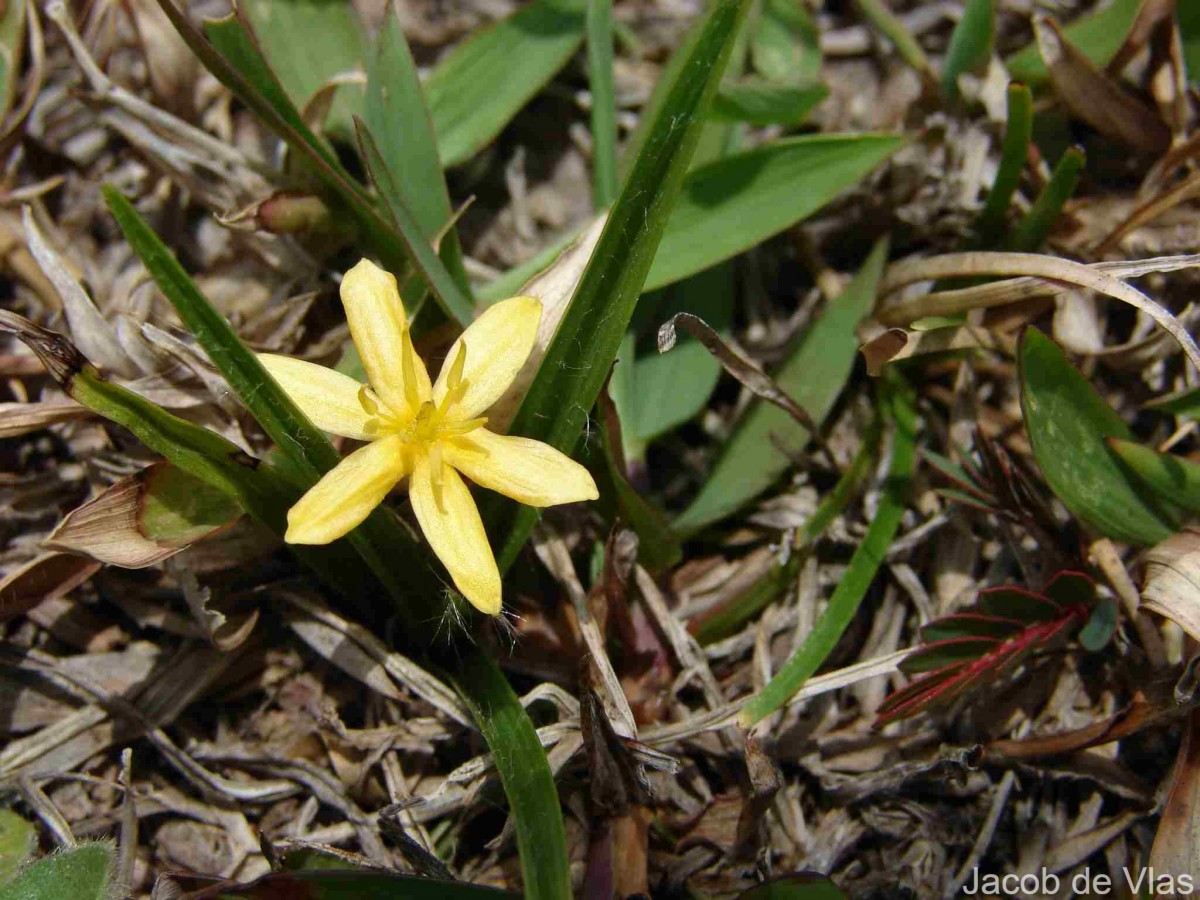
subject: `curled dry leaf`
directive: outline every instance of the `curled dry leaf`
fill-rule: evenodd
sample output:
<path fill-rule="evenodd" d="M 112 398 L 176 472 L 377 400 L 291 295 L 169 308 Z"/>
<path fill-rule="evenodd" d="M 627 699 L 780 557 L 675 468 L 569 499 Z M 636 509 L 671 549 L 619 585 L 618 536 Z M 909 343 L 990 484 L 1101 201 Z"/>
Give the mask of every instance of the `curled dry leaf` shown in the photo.
<path fill-rule="evenodd" d="M 1171 139 L 1170 130 L 1158 116 L 1128 93 L 1110 76 L 1095 67 L 1093 63 L 1067 40 L 1054 20 L 1045 16 L 1037 16 L 1034 21 L 1037 44 L 1049 73 L 1054 92 L 1070 114 L 1089 124 L 1108 137 L 1148 154 L 1159 155 L 1169 147 Z"/>
<path fill-rule="evenodd" d="M 50 425 L 89 417 L 93 415 L 92 411 L 70 399 L 60 399 L 36 403 L 0 402 L 0 438 L 14 437 L 40 430 Z"/>
<path fill-rule="evenodd" d="M 1200 640 L 1200 530 L 1188 527 L 1164 540 L 1148 552 L 1145 559 L 1145 582 L 1142 594 L 1144 608 L 1171 619 L 1195 639 Z"/>
<path fill-rule="evenodd" d="M 230 524 L 241 515 L 241 510 L 225 495 L 168 463 L 159 462 L 115 483 L 68 515 L 49 537 L 47 545 L 55 549 L 84 555 L 101 562 L 126 568 L 142 568 L 161 562 Z"/>

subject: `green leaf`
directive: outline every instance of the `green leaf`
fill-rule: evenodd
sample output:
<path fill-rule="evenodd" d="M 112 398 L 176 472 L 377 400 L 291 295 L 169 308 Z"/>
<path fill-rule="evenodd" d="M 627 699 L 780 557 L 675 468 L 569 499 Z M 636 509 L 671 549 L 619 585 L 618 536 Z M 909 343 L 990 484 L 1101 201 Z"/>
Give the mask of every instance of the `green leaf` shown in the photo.
<path fill-rule="evenodd" d="M 525 880 L 523 896 L 540 900 L 563 900 L 572 896 L 571 878 L 566 847 L 566 836 L 555 783 L 539 739 L 516 695 L 494 661 L 477 652 L 459 662 L 453 674 L 454 684 L 461 692 L 493 753 L 493 759 L 512 810 Z"/>
<path fill-rule="evenodd" d="M 739 121 L 762 127 L 773 125 L 792 127 L 803 123 L 811 111 L 829 95 L 828 87 L 821 82 L 782 84 L 756 79 L 744 79 L 738 82 L 722 86 L 713 104 L 713 117 L 727 121 Z"/>
<path fill-rule="evenodd" d="M 800 221 L 858 182 L 905 141 L 893 135 L 824 135 L 788 139 L 719 160 L 691 173 L 671 214 L 644 288 L 649 291 L 700 271 L 745 250 Z"/>
<path fill-rule="evenodd" d="M 1141 0 L 1113 0 L 1108 5 L 1096 11 L 1079 17 L 1063 28 L 1064 36 L 1099 67 L 1103 68 L 1113 58 L 1128 34 L 1141 4 Z M 1007 58 L 1005 64 L 1012 79 L 1035 88 L 1049 81 L 1049 76 L 1035 41 Z"/>
<path fill-rule="evenodd" d="M 869 24 L 890 41 L 901 58 L 925 78 L 932 81 L 932 70 L 929 61 L 920 45 L 902 21 L 890 8 L 885 0 L 855 0 L 855 4 Z"/>
<path fill-rule="evenodd" d="M 1106 646 L 1116 631 L 1118 624 L 1118 605 L 1112 597 L 1105 597 L 1097 601 L 1088 620 L 1078 634 L 1078 639 L 1082 647 L 1090 652 L 1098 652 Z"/>
<path fill-rule="evenodd" d="M 999 245 L 1006 226 L 1007 214 L 1028 158 L 1028 150 L 1032 134 L 1032 93 L 1026 85 L 1010 84 L 1007 93 L 1007 122 L 998 169 L 978 224 L 979 246 L 994 247 Z"/>
<path fill-rule="evenodd" d="M 776 82 L 795 82 L 815 80 L 820 77 L 821 59 L 818 29 L 804 6 L 791 0 L 762 0 L 757 22 L 750 40 L 750 56 L 753 67 L 763 77 Z"/>
<path fill-rule="evenodd" d="M 241 509 L 225 492 L 216 490 L 178 467 L 167 464 L 151 467 L 147 471 L 138 522 L 140 530 L 149 539 L 174 545 L 189 544 L 224 526 L 241 514 Z"/>
<path fill-rule="evenodd" d="M 616 198 L 618 192 L 616 107 L 613 62 L 612 0 L 588 0 L 586 21 L 589 82 L 591 97 L 591 126 L 593 145 L 593 202 L 597 209 L 607 208 Z"/>
<path fill-rule="evenodd" d="M 1136 479 L 1160 498 L 1192 514 L 1200 514 L 1200 464 L 1182 457 L 1160 452 L 1130 440 L 1111 438 L 1108 444 Z"/>
<path fill-rule="evenodd" d="M 814 873 L 798 873 L 769 880 L 745 891 L 738 895 L 737 900 L 847 900 L 847 895 L 831 880 L 826 876 Z"/>
<path fill-rule="evenodd" d="M 465 325 L 472 319 L 472 305 L 423 236 L 408 208 L 396 209 L 398 227 L 394 227 L 360 185 L 348 175 L 331 150 L 307 127 L 270 69 L 246 23 L 233 16 L 205 23 L 205 38 L 171 0 L 157 0 L 180 35 L 210 71 L 253 111 L 262 123 L 284 140 L 307 164 L 357 222 L 364 239 L 388 269 L 400 276 L 414 263 L 437 301 L 450 317 Z"/>
<path fill-rule="evenodd" d="M 25 862 L 37 847 L 37 835 L 34 825 L 10 809 L 0 809 L 0 884 L 4 884 Z"/>
<path fill-rule="evenodd" d="M 530 99 L 540 91 L 569 60 L 584 38 L 586 0 L 535 0 L 503 20 L 467 39 L 436 66 L 424 85 L 443 165 L 452 166 L 463 162 L 488 144 Z"/>
<path fill-rule="evenodd" d="M 855 326 L 870 311 L 887 254 L 886 242 L 878 243 L 860 271 L 841 296 L 824 311 L 816 323 L 807 330 L 776 375 L 777 382 L 819 425 L 828 414 L 851 372 L 859 348 Z M 672 523 L 678 533 L 686 535 L 732 513 L 770 486 L 791 464 L 791 459 L 775 445 L 798 448 L 811 436 L 782 409 L 757 399 L 741 419 L 695 501 Z"/>
<path fill-rule="evenodd" d="M 365 55 L 365 43 L 353 5 L 343 0 L 238 0 L 262 45 L 263 52 L 291 100 L 297 108 L 304 108 L 318 91 L 334 77 L 361 69 Z M 361 113 L 363 102 L 362 89 L 357 85 L 338 86 L 329 115 L 329 130 L 347 135 L 351 133 L 351 116 Z"/>
<path fill-rule="evenodd" d="M 1086 163 L 1086 156 L 1080 147 L 1070 147 L 1061 156 L 1049 181 L 1025 216 L 1015 229 L 1010 241 L 1011 248 L 1019 252 L 1032 252 L 1040 248 L 1061 214 L 1066 203 L 1074 192 Z"/>
<path fill-rule="evenodd" d="M 800 647 L 763 689 L 746 703 L 739 714 L 739 722 L 746 728 L 785 705 L 831 654 L 853 618 L 894 538 L 907 503 L 910 481 L 915 459 L 915 435 L 917 419 L 912 399 L 904 386 L 885 384 L 885 395 L 882 401 L 892 422 L 892 451 L 887 478 L 881 498 L 862 542 L 853 555 L 826 608 Z"/>
<path fill-rule="evenodd" d="M 110 843 L 94 843 L 63 851 L 36 861 L 20 872 L 15 879 L 0 886 L 0 900 L 105 900 L 109 895 L 114 862 L 114 851 Z"/>
<path fill-rule="evenodd" d="M 575 448 L 589 413 L 607 377 L 648 274 L 710 104 L 748 5 L 748 0 L 716 0 L 667 93 L 628 176 L 542 364 L 511 427 L 512 433 L 542 440 L 569 454 Z M 537 511 L 521 508 L 500 555 L 501 566 L 509 566 L 537 520 Z"/>
<path fill-rule="evenodd" d="M 991 55 L 994 36 L 994 14 L 992 0 L 967 0 L 962 15 L 951 36 L 942 71 L 942 94 L 952 101 L 958 97 L 958 78 L 960 74 L 977 71 L 986 66 Z"/>
<path fill-rule="evenodd" d="M 368 58 L 368 79 L 363 119 L 376 143 L 388 177 L 377 184 L 390 210 L 409 209 L 423 237 L 432 242 L 451 221 L 453 213 L 439 157 L 436 138 L 416 68 L 397 14 L 389 3 L 374 51 Z M 438 251 L 461 288 L 467 292 L 467 282 L 456 228 L 451 227 Z"/>
<path fill-rule="evenodd" d="M 1133 485 L 1105 442 L 1105 437 L 1132 439 L 1128 427 L 1049 338 L 1030 326 L 1022 337 L 1019 353 L 1022 409 L 1034 456 L 1050 488 L 1071 513 L 1099 534 L 1133 544 L 1154 545 L 1176 530 L 1167 516 L 1147 503 L 1143 492 Z"/>
<path fill-rule="evenodd" d="M 476 649 L 457 647 L 445 653 L 448 676 L 459 686 L 477 714 L 477 723 L 488 742 L 515 817 L 527 898 L 557 898 L 569 895 L 570 884 L 565 837 L 558 800 L 548 762 L 529 719 L 495 662 Z M 109 186 L 104 195 L 125 235 L 183 321 L 260 425 L 303 476 L 305 489 L 339 460 L 327 437 L 312 425 L 240 340 L 229 324 L 206 300 L 170 252 L 121 194 Z M 380 507 L 346 538 L 386 589 L 406 626 L 406 639 L 424 649 L 433 647 L 446 604 L 423 555 L 418 553 L 406 529 L 390 511 Z M 362 567 L 342 565 L 341 577 L 351 581 Z M 327 548 L 303 548 L 337 552 L 340 541 Z M 277 522 L 274 530 L 283 534 L 282 522 Z"/>

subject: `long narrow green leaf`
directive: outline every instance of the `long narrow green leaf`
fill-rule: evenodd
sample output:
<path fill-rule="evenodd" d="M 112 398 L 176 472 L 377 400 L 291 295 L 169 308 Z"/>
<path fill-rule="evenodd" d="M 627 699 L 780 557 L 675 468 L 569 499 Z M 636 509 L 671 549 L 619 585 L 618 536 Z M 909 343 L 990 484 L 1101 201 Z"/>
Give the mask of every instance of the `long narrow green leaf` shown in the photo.
<path fill-rule="evenodd" d="M 366 52 L 364 37 L 353 5 L 342 0 L 238 0 L 261 41 L 264 53 L 295 106 L 302 109 L 334 76 L 349 74 L 362 67 Z M 361 113 L 363 104 L 362 89 L 357 85 L 342 85 L 337 90 L 329 116 L 330 131 L 349 134 L 352 115 Z"/>
<path fill-rule="evenodd" d="M 1010 84 L 1007 94 L 1007 123 L 1002 145 L 1000 163 L 978 224 L 978 238 L 980 246 L 989 247 L 998 246 L 1005 229 L 1006 217 L 1028 157 L 1028 151 L 1032 133 L 1032 94 L 1026 85 Z"/>
<path fill-rule="evenodd" d="M 591 125 L 593 149 L 593 192 L 594 204 L 597 209 L 607 208 L 616 198 L 619 187 L 617 172 L 617 137 L 615 92 L 613 66 L 612 0 L 588 0 L 587 13 L 587 48 L 591 102 Z"/>
<path fill-rule="evenodd" d="M 903 144 L 904 139 L 893 135 L 825 135 L 787 139 L 712 163 L 691 173 L 670 217 L 644 287 L 648 290 L 673 282 L 729 258 L 800 221 L 861 180 L 872 169 Z"/>
<path fill-rule="evenodd" d="M 569 454 L 576 446 L 590 410 L 600 392 L 645 282 L 709 107 L 749 0 L 717 0 L 664 102 L 607 221 L 594 252 L 535 379 L 512 425 L 511 432 L 542 440 Z M 535 524 L 538 513 L 523 506 L 500 554 L 501 566 L 509 566 Z"/>
<path fill-rule="evenodd" d="M 1123 43 L 1135 19 L 1143 0 L 1112 0 L 1112 2 L 1074 20 L 1063 28 L 1063 35 L 1099 67 L 1105 67 Z M 1048 81 L 1049 76 L 1035 41 L 1007 58 L 1004 63 L 1013 79 L 1037 88 Z M 1189 5 L 1187 0 L 1180 6 Z"/>
<path fill-rule="evenodd" d="M 1064 206 L 1074 192 L 1086 163 L 1086 158 L 1082 149 L 1078 147 L 1071 147 L 1064 152 L 1054 170 L 1050 181 L 1041 192 L 1033 205 L 1014 231 L 1011 241 L 1011 249 L 1021 252 L 1032 252 L 1039 249 L 1062 212 Z"/>
<path fill-rule="evenodd" d="M 467 39 L 436 66 L 424 86 L 438 142 L 442 164 L 452 166 L 463 162 L 491 141 L 522 107 L 562 68 L 579 47 L 584 35 L 586 0 L 534 0 L 507 18 Z"/>
<path fill-rule="evenodd" d="M 994 14 L 992 0 L 967 0 L 960 20 L 953 31 L 943 66 L 942 77 L 942 94 L 952 101 L 958 97 L 958 78 L 960 74 L 974 71 L 985 66 L 991 55 L 994 35 Z"/>
<path fill-rule="evenodd" d="M 1176 526 L 1163 509 L 1152 504 L 1145 491 L 1134 485 L 1107 445 L 1105 438 L 1133 439 L 1128 427 L 1081 373 L 1073 367 L 1053 341 L 1031 326 L 1024 332 L 1018 354 L 1021 388 L 1021 405 L 1034 456 L 1050 488 L 1071 513 L 1100 534 L 1137 545 L 1154 545 L 1172 534 Z"/>
<path fill-rule="evenodd" d="M 797 447 L 807 442 L 811 435 L 782 410 L 761 400 L 754 402 L 723 449 L 700 494 L 672 524 L 678 533 L 685 536 L 739 509 L 772 484 L 791 464 L 791 459 L 776 446 Z M 855 327 L 871 308 L 887 254 L 886 242 L 878 243 L 854 280 L 807 331 L 776 376 L 776 380 L 819 425 L 828 414 L 851 372 L 858 349 Z"/>
<path fill-rule="evenodd" d="M 527 897 L 556 899 L 569 895 L 566 843 L 554 781 L 532 724 L 494 662 L 475 649 L 459 648 L 445 654 L 442 663 L 481 716 L 500 718 L 476 720 L 488 742 L 505 788 L 520 791 L 507 794 L 517 825 Z M 339 459 L 324 434 L 314 427 L 243 344 L 227 321 L 208 303 L 173 256 L 120 193 L 109 187 L 104 195 L 127 238 L 186 325 L 262 427 L 303 476 L 308 487 Z M 431 650 L 444 606 L 427 564 L 394 514 L 379 508 L 347 538 L 371 570 L 385 586 L 406 626 L 408 641 L 418 640 Z"/>
<path fill-rule="evenodd" d="M 410 210 L 425 238 L 432 242 L 451 220 L 453 212 L 438 152 L 436 139 L 417 71 L 397 14 L 389 5 L 373 52 L 368 59 L 368 77 L 363 119 L 375 141 L 388 173 L 387 188 L 379 186 L 390 209 L 405 207 Z M 468 289 L 457 232 L 452 226 L 441 242 L 439 253 L 464 292 Z"/>
<path fill-rule="evenodd" d="M 852 620 L 884 559 L 899 526 L 906 504 L 915 457 L 915 436 L 917 421 L 912 399 L 905 388 L 901 386 L 888 389 L 885 400 L 892 423 L 892 452 L 887 479 L 882 496 L 863 541 L 853 555 L 826 608 L 801 646 L 761 691 L 747 702 L 739 714 L 739 722 L 747 728 L 784 705 L 820 667 L 834 649 Z"/>
<path fill-rule="evenodd" d="M 893 13 L 884 0 L 854 0 L 856 4 L 867 21 L 891 42 L 902 59 L 924 77 L 932 79 L 932 68 L 927 57 L 919 44 L 901 20 Z"/>
<path fill-rule="evenodd" d="M 399 220 L 399 230 L 390 223 L 361 186 L 347 174 L 330 149 L 309 130 L 266 63 L 245 22 L 232 17 L 207 23 L 206 32 L 213 42 L 205 38 L 171 0 L 157 0 L 180 35 L 208 69 L 256 114 L 261 121 L 301 156 L 358 222 L 364 237 L 387 268 L 402 274 L 413 261 L 447 314 L 464 325 L 471 320 L 471 304 L 422 235 L 410 212 Z"/>

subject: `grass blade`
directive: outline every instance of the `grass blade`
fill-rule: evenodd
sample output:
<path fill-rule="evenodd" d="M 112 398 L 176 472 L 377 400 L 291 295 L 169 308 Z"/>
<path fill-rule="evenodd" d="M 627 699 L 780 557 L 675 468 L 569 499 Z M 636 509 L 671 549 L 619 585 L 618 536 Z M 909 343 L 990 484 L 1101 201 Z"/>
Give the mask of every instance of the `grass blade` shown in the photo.
<path fill-rule="evenodd" d="M 885 241 L 875 247 L 854 280 L 808 330 L 776 376 L 776 380 L 818 424 L 828 414 L 852 370 L 858 349 L 855 327 L 872 306 L 887 253 Z M 735 511 L 768 487 L 792 464 L 790 458 L 775 446 L 800 446 L 811 436 L 780 408 L 757 400 L 749 409 L 721 453 L 707 481 L 692 504 L 672 523 L 675 530 L 685 536 Z"/>
<path fill-rule="evenodd" d="M 363 119 L 375 141 L 389 177 L 376 183 L 384 200 L 392 210 L 408 208 L 426 240 L 432 242 L 452 218 L 453 212 L 438 153 L 437 142 L 415 64 L 395 10 L 389 6 L 374 51 L 368 58 L 368 77 Z M 469 293 L 457 231 L 452 226 L 440 244 L 439 253 L 450 272 L 464 292 Z"/>
<path fill-rule="evenodd" d="M 442 163 L 449 167 L 465 161 L 491 141 L 523 106 L 566 64 L 584 38 L 586 0 L 535 0 L 500 22 L 468 39 L 436 66 L 424 86 L 437 138 Z"/>
<path fill-rule="evenodd" d="M 1007 123 L 1002 145 L 1000 163 L 978 224 L 978 240 L 981 247 L 996 247 L 1000 242 L 1005 230 L 1006 217 L 1028 157 L 1028 150 L 1032 135 L 1032 94 L 1028 87 L 1018 84 L 1010 84 L 1007 95 L 1008 107 Z"/>
<path fill-rule="evenodd" d="M 928 81 L 933 84 L 933 71 L 928 59 L 917 41 L 910 33 L 902 21 L 893 13 L 884 0 L 854 0 L 866 20 L 892 43 L 900 57 Z"/>
<path fill-rule="evenodd" d="M 613 69 L 612 0 L 588 0 L 586 28 L 589 81 L 591 96 L 591 126 L 593 145 L 593 202 L 597 209 L 607 208 L 616 198 L 619 187 L 617 172 L 617 135 L 615 91 Z"/>
<path fill-rule="evenodd" d="M 585 272 L 510 431 L 541 440 L 569 454 L 576 446 L 589 413 L 604 383 L 649 272 L 709 107 L 748 4 L 748 0 L 718 0 L 706 19 L 660 109 L 609 217 Z M 503 568 L 510 564 L 536 522 L 537 512 L 523 506 L 499 556 Z"/>
<path fill-rule="evenodd" d="M 850 623 L 885 556 L 899 526 L 907 501 L 908 490 L 915 459 L 915 435 L 917 420 L 912 400 L 903 385 L 887 387 L 884 399 L 885 411 L 892 422 L 892 451 L 887 479 L 881 499 L 862 543 L 855 552 L 827 607 L 802 645 L 763 689 L 746 703 L 739 715 L 739 722 L 746 727 L 753 725 L 785 704 L 817 670 L 833 650 Z"/>
<path fill-rule="evenodd" d="M 967 0 L 962 16 L 952 33 L 943 68 L 941 85 L 943 95 L 950 100 L 956 100 L 959 94 L 958 79 L 960 74 L 975 71 L 985 66 L 991 55 L 994 36 L 994 14 L 992 0 Z"/>
<path fill-rule="evenodd" d="M 1086 163 L 1086 156 L 1080 147 L 1071 147 L 1065 151 L 1056 166 L 1050 181 L 1039 195 L 1034 204 L 1016 228 L 1011 239 L 1011 249 L 1021 252 L 1034 252 L 1040 247 L 1061 214 L 1064 206 L 1074 192 Z"/>
<path fill-rule="evenodd" d="M 1163 500 L 1179 507 L 1193 515 L 1200 513 L 1200 464 L 1185 458 L 1166 453 L 1162 453 L 1133 441 L 1110 437 L 1109 445 L 1128 469 L 1143 483 Z"/>
<path fill-rule="evenodd" d="M 1064 36 L 1098 66 L 1102 68 L 1111 60 L 1124 42 L 1142 4 L 1141 0 L 1114 0 L 1110 4 L 1094 12 L 1079 17 L 1062 29 Z M 1049 75 L 1035 41 L 1007 58 L 1005 64 L 1012 78 L 1036 88 L 1047 82 Z"/>

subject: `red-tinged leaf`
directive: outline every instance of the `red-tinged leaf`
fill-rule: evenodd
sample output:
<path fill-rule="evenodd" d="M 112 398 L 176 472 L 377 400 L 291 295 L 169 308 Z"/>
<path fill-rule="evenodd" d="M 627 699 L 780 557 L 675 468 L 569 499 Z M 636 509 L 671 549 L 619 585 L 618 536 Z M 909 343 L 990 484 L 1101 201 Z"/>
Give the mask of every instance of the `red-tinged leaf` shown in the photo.
<path fill-rule="evenodd" d="M 972 661 L 989 652 L 998 645 L 998 641 L 991 637 L 957 637 L 938 641 L 919 648 L 903 660 L 900 664 L 901 670 L 908 674 L 922 673 L 941 669 L 947 666 Z"/>
<path fill-rule="evenodd" d="M 931 622 L 922 629 L 923 646 L 916 649 L 900 665 L 901 670 L 910 674 L 923 673 L 911 683 L 890 695 L 880 707 L 877 725 L 950 703 L 984 682 L 997 680 L 1015 669 L 1034 652 L 1047 649 L 1071 636 L 1089 617 L 1094 606 L 1095 584 L 1088 576 L 1075 571 L 1063 571 L 1052 578 L 1043 594 L 1012 586 L 981 590 L 974 608 Z"/>
<path fill-rule="evenodd" d="M 1021 588 L 1007 586 L 982 590 L 979 595 L 978 604 L 981 611 L 988 615 L 1013 618 L 1026 622 L 1054 621 L 1063 615 L 1064 611 L 1063 607 L 1047 597 Z"/>
<path fill-rule="evenodd" d="M 999 640 L 1007 638 L 1020 631 L 1026 626 L 1024 622 L 1014 619 L 968 612 L 950 615 L 929 623 L 921 629 L 922 640 L 927 644 L 955 637 L 989 637 Z"/>

